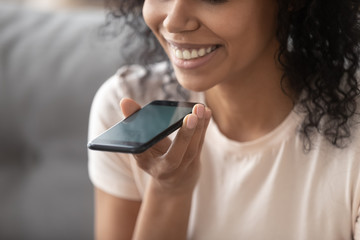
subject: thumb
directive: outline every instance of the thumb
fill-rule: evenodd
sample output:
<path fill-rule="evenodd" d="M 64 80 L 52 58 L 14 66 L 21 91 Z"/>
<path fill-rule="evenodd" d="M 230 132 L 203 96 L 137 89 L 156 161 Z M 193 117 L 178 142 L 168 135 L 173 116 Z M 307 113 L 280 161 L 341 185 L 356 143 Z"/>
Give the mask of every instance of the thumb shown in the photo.
<path fill-rule="evenodd" d="M 135 112 L 141 109 L 141 106 L 133 100 L 129 98 L 123 98 L 120 102 L 120 106 L 123 113 L 126 118 Z"/>

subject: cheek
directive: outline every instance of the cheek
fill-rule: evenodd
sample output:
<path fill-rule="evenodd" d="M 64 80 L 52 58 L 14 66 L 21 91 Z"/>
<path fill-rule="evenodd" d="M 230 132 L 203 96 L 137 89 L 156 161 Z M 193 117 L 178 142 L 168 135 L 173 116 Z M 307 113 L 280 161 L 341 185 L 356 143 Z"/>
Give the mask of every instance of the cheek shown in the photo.
<path fill-rule="evenodd" d="M 151 28 L 152 18 L 152 14 L 151 14 L 153 10 L 151 6 L 151 4 L 149 0 L 146 0 L 144 3 L 142 11 L 143 17 L 145 22 L 149 28 Z"/>
<path fill-rule="evenodd" d="M 156 34 L 157 30 L 158 29 L 161 22 L 161 13 L 157 10 L 159 6 L 157 6 L 157 2 L 159 1 L 151 0 L 145 0 L 143 7 L 142 12 L 144 19 L 145 22 L 150 29 Z"/>

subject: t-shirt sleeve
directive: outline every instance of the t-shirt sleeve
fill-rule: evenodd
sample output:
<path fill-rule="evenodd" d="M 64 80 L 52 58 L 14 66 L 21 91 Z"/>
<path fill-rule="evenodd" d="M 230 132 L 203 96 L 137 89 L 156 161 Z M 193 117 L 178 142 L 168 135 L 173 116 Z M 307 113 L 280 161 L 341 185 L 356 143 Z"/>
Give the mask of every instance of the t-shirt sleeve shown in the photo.
<path fill-rule="evenodd" d="M 133 200 L 140 200 L 141 197 L 135 181 L 131 165 L 131 155 L 111 152 L 88 150 L 88 156 L 89 160 L 88 164 L 89 176 L 94 186 L 112 195 L 123 198 Z M 119 88 L 119 84 L 121 81 L 117 75 L 115 75 L 103 84 L 95 95 L 90 112 L 89 127 L 88 138 L 91 140 L 112 126 L 123 118 L 119 105 L 119 102 L 124 95 L 123 90 Z"/>

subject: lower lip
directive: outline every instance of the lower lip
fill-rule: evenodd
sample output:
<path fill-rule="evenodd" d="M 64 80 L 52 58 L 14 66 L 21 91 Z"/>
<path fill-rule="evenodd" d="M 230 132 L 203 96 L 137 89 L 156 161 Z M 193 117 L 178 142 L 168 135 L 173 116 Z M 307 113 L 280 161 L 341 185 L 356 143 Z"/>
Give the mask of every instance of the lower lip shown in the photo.
<path fill-rule="evenodd" d="M 189 60 L 180 59 L 175 56 L 172 50 L 171 53 L 171 59 L 175 66 L 176 66 L 179 68 L 188 69 L 192 69 L 200 67 L 204 65 L 210 61 L 214 56 L 216 53 L 218 49 L 217 47 L 215 50 L 214 50 L 210 53 L 205 55 L 205 56 Z"/>

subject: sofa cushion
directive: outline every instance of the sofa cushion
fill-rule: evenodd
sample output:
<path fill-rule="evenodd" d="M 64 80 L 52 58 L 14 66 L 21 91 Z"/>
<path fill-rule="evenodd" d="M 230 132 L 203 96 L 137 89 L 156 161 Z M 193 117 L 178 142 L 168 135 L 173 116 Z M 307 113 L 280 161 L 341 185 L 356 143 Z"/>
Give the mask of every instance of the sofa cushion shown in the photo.
<path fill-rule="evenodd" d="M 1 3 L 0 8 L 0 187 L 1 192 L 0 205 L 0 239 L 91 239 L 93 234 L 92 226 L 93 218 L 93 194 L 87 171 L 87 151 L 86 146 L 89 108 L 94 95 L 99 86 L 121 66 L 129 61 L 121 56 L 120 49 L 125 40 L 129 29 L 120 27 L 120 35 L 116 37 L 104 37 L 100 31 L 105 19 L 105 11 L 67 11 L 45 12 L 15 5 Z"/>

